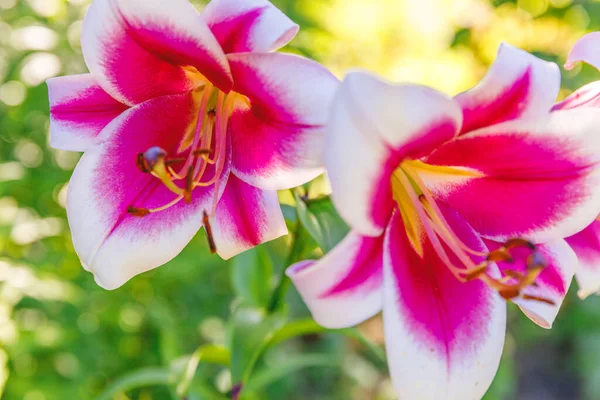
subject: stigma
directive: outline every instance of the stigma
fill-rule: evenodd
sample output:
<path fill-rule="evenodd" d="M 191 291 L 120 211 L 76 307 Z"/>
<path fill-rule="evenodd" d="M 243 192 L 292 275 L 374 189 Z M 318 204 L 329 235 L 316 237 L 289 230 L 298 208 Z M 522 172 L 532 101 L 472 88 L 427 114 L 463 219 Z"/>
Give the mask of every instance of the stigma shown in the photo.
<path fill-rule="evenodd" d="M 535 244 L 520 238 L 510 239 L 493 251 L 483 251 L 471 248 L 461 240 L 448 223 L 434 198 L 421 178 L 420 173 L 425 172 L 451 173 L 464 176 L 476 174 L 476 172 L 450 167 L 438 167 L 425 164 L 420 161 L 408 160 L 402 162 L 392 175 L 391 180 L 392 193 L 402 218 L 408 239 L 415 251 L 423 258 L 424 253 L 423 242 L 424 237 L 430 242 L 437 255 L 458 281 L 466 283 L 477 279 L 482 281 L 490 287 L 498 292 L 500 296 L 507 300 L 519 298 L 553 304 L 551 300 L 526 294 L 524 290 L 530 286 L 536 286 L 536 280 L 547 265 L 547 261 Z M 497 268 L 492 268 L 495 263 L 515 263 L 516 251 L 522 252 L 526 250 L 525 268 L 519 270 L 508 268 L 499 273 Z"/>

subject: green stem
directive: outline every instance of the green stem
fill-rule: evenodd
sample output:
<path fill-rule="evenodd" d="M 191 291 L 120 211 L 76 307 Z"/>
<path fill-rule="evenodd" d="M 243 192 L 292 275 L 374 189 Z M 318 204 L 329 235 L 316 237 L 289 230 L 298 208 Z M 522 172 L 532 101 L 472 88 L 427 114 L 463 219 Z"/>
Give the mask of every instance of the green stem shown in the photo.
<path fill-rule="evenodd" d="M 270 314 L 274 312 L 279 308 L 280 304 L 286 293 L 289 287 L 291 282 L 289 278 L 285 273 L 284 269 L 283 275 L 280 279 L 280 281 L 278 285 L 274 291 L 267 309 L 267 313 Z"/>
<path fill-rule="evenodd" d="M 170 371 L 165 368 L 151 367 L 142 369 L 124 376 L 111 384 L 95 399 L 98 400 L 112 400 L 115 395 L 129 391 L 137 388 L 160 385 L 169 385 L 173 383 L 174 378 Z"/>
<path fill-rule="evenodd" d="M 267 313 L 271 314 L 277 310 L 285 297 L 285 295 L 291 283 L 290 279 L 286 274 L 286 270 L 296 261 L 300 252 L 301 252 L 299 248 L 300 244 L 298 240 L 297 240 L 302 228 L 300 221 L 298 220 L 296 229 L 293 235 L 290 251 L 286 259 L 284 268 L 280 279 L 278 285 L 274 290 L 267 308 Z"/>
<path fill-rule="evenodd" d="M 286 270 L 293 264 L 301 259 L 304 254 L 304 236 L 309 234 L 308 233 L 303 225 L 298 212 L 298 204 L 296 207 L 296 228 L 292 237 L 292 242 L 288 256 L 287 256 L 283 272 L 279 282 L 273 293 L 267 308 L 267 312 L 270 314 L 276 311 L 282 302 L 291 283 L 290 279 L 286 274 Z M 293 197 L 298 201 L 306 202 L 309 196 L 309 187 L 305 187 L 304 194 L 297 193 L 300 188 L 292 189 L 290 191 Z"/>
<path fill-rule="evenodd" d="M 283 363 L 280 367 L 275 369 L 271 368 L 266 368 L 257 372 L 253 377 L 252 381 L 247 384 L 246 389 L 251 392 L 256 392 L 283 378 L 288 377 L 292 374 L 302 369 L 318 367 L 325 368 L 338 368 L 340 361 L 327 355 L 317 354 L 301 354 Z"/>
<path fill-rule="evenodd" d="M 356 328 L 350 328 L 335 330 L 325 328 L 319 325 L 311 319 L 303 319 L 289 323 L 276 332 L 269 343 L 269 347 L 273 347 L 283 342 L 296 337 L 317 334 L 328 333 L 341 334 L 357 341 L 363 346 L 383 365 L 387 365 L 387 361 L 385 351 L 379 346 L 373 343 L 367 338 Z"/>

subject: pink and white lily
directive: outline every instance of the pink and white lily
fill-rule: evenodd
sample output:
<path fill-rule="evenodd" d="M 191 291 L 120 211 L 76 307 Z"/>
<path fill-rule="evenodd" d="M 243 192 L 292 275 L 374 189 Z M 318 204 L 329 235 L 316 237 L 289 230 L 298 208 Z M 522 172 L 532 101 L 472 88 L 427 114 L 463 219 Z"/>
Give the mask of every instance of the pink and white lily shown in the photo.
<path fill-rule="evenodd" d="M 583 299 L 591 294 L 600 293 L 600 222 L 597 218 L 584 230 L 566 239 L 567 243 L 571 246 L 577 255 L 579 262 L 576 276 L 579 287 L 579 296 Z M 585 35 L 579 39 L 570 52 L 565 68 L 569 69 L 573 68 L 576 62 L 586 62 L 600 70 L 600 31 Z M 585 108 L 600 108 L 600 81 L 596 81 L 582 87 L 562 101 L 554 106 L 553 110 L 563 110 Z"/>
<path fill-rule="evenodd" d="M 223 259 L 287 233 L 275 191 L 305 183 L 322 172 L 321 157 L 328 106 L 340 82 L 318 63 L 290 54 L 272 53 L 293 39 L 299 27 L 267 0 L 212 0 L 200 15 L 187 0 L 95 0 L 87 13 L 82 28 L 82 50 L 90 73 L 48 80 L 51 117 L 51 146 L 60 149 L 85 152 L 75 171 L 68 190 L 67 211 L 75 248 L 85 268 L 93 272 L 99 285 L 111 290 L 118 287 L 134 276 L 163 264 L 179 253 L 203 225 L 206 229 Z"/>
<path fill-rule="evenodd" d="M 453 98 L 426 87 L 414 85 L 393 85 L 365 72 L 348 73 L 334 100 L 326 150 L 326 165 L 331 181 L 333 202 L 353 231 L 334 249 L 318 261 L 303 261 L 287 270 L 318 323 L 334 329 L 354 325 L 383 310 L 387 353 L 393 381 L 400 399 L 480 399 L 488 389 L 498 367 L 504 341 L 506 320 L 506 298 L 514 301 L 535 323 L 550 328 L 577 268 L 577 256 L 562 238 L 581 232 L 600 212 L 600 144 L 595 135 L 600 122 L 600 111 L 591 108 L 550 112 L 559 90 L 560 76 L 558 67 L 508 45 L 503 45 L 493 66 L 478 86 Z"/>

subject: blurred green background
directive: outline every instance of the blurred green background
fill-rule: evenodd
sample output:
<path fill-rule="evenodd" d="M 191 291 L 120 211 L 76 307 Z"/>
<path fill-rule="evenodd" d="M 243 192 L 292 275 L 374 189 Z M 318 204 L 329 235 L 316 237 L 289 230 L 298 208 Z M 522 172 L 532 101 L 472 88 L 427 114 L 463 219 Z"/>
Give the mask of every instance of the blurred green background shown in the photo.
<path fill-rule="evenodd" d="M 237 303 L 257 300 L 275 286 L 290 244 L 286 237 L 228 263 L 208 254 L 206 242 L 199 234 L 181 255 L 167 265 L 138 277 L 116 291 L 106 292 L 95 285 L 91 275 L 83 271 L 73 250 L 64 208 L 67 182 L 80 155 L 48 149 L 48 95 L 44 81 L 52 76 L 85 72 L 79 41 L 80 28 L 89 0 L 0 0 L 0 398 L 10 400 L 92 399 L 128 373 L 142 369 L 138 379 L 167 383 L 172 381 L 172 371 L 184 368 L 186 359 L 200 344 L 225 343 L 227 320 Z M 509 1 L 469 0 L 274 0 L 303 30 L 286 50 L 318 59 L 341 77 L 346 68 L 359 67 L 374 70 L 394 80 L 426 83 L 453 95 L 470 87 L 480 79 L 494 58 L 500 40 L 508 42 L 562 65 L 572 43 L 587 30 L 600 30 L 600 2 L 564 0 L 531 0 Z M 545 400 L 600 399 L 600 300 L 596 296 L 580 303 L 572 289 L 551 332 L 536 327 L 510 304 L 508 336 L 501 368 L 486 400 Z M 260 385 L 246 395 L 250 399 L 313 399 L 332 400 L 395 399 L 385 365 L 361 342 L 336 333 L 324 333 L 287 341 L 269 351 L 259 364 Z M 231 380 L 225 367 L 201 364 L 188 399 L 215 399 L 231 390 Z M 108 396 L 115 399 L 173 399 L 173 392 L 163 383 Z M 600 78 L 600 72 L 579 65 L 574 71 L 563 71 L 565 95 L 584 83 Z M 371 343 L 382 345 L 381 321 L 377 317 L 359 328 Z M 292 320 L 309 316 L 293 289 L 287 297 Z M 262 277 L 248 293 L 247 270 L 260 271 Z M 291 230 L 296 230 L 293 208 L 285 206 Z M 293 198 L 287 195 L 281 201 L 293 205 Z"/>

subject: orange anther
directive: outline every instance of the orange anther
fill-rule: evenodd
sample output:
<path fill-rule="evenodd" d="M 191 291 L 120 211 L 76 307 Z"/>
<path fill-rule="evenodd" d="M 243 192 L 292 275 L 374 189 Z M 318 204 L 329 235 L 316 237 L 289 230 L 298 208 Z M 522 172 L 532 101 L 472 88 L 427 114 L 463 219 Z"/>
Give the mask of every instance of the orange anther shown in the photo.
<path fill-rule="evenodd" d="M 130 205 L 127 209 L 127 212 L 131 215 L 137 217 L 144 217 L 150 214 L 150 212 L 148 209 L 142 208 L 138 208 L 131 206 Z"/>
<path fill-rule="evenodd" d="M 210 224 L 209 217 L 206 211 L 204 211 L 203 214 L 203 222 L 208 242 L 210 251 L 214 255 L 217 251 L 216 245 L 214 239 L 211 226 Z"/>

